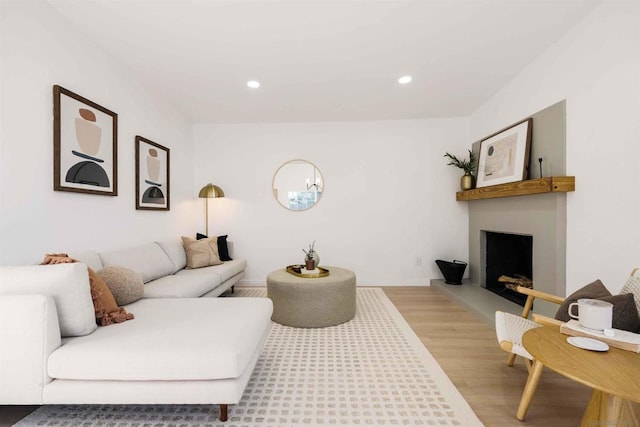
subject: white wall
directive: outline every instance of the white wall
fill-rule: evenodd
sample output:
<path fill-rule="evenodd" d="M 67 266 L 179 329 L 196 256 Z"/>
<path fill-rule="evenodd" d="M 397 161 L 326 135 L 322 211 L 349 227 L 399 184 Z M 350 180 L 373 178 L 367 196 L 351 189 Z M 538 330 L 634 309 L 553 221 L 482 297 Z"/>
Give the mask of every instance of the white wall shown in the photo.
<path fill-rule="evenodd" d="M 442 277 L 434 262 L 435 258 L 466 260 L 468 252 L 467 205 L 455 201 L 455 191 L 459 191 L 460 171 L 447 165 L 443 155 L 446 150 L 463 156 L 469 144 L 466 119 L 418 120 L 330 123 L 197 125 L 194 130 L 195 186 L 201 186 L 210 181 L 222 187 L 227 198 L 211 200 L 210 234 L 229 234 L 229 239 L 235 241 L 237 254 L 248 260 L 249 265 L 244 283 L 263 285 L 269 272 L 290 264 L 303 263 L 303 250 L 315 239 L 321 265 L 343 266 L 355 270 L 359 285 L 427 285 L 430 278 Z M 318 167 L 324 177 L 324 192 L 318 204 L 307 211 L 293 212 L 282 207 L 273 197 L 271 186 L 274 173 L 283 162 L 299 158 L 311 161 Z M 415 267 L 416 257 L 422 257 L 423 266 Z"/>
<path fill-rule="evenodd" d="M 193 186 L 192 168 L 193 156 L 191 125 L 163 101 L 160 94 L 150 94 L 110 57 L 75 30 L 44 2 L 14 2 L 2 1 L 1 6 L 1 41 L 0 202 L 0 264 L 19 264 L 40 262 L 46 252 L 75 252 L 88 249 L 101 250 L 193 233 L 197 206 Z M 115 197 L 53 191 L 53 118 L 52 87 L 56 83 L 118 113 L 118 163 L 119 195 Z M 171 211 L 135 211 L 135 152 L 134 137 L 138 134 L 171 149 Z"/>
<path fill-rule="evenodd" d="M 563 99 L 567 99 L 567 175 L 576 175 L 576 191 L 567 195 L 567 295 L 599 277 L 613 294 L 619 291 L 632 268 L 640 266 L 640 103 L 640 3 L 611 1 L 602 3 L 582 22 L 571 30 L 469 118 L 471 139 L 476 140 Z"/>

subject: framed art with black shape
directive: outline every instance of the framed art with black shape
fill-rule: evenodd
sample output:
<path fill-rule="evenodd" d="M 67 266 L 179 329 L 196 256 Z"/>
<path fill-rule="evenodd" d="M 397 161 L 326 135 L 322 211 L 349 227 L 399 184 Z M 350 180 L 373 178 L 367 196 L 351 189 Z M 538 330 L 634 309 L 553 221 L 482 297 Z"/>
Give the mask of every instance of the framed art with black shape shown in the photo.
<path fill-rule="evenodd" d="M 532 127 L 532 117 L 517 123 L 494 134 L 481 141 L 476 188 L 519 181 L 527 179 L 531 143 Z"/>
<path fill-rule="evenodd" d="M 136 210 L 161 210 L 166 211 L 170 210 L 170 150 L 156 143 L 141 136 L 135 136 L 135 143 L 136 185 Z"/>
<path fill-rule="evenodd" d="M 117 114 L 93 102 L 58 85 L 53 85 L 54 114 L 54 191 L 64 191 L 111 196 L 118 196 L 117 166 Z"/>

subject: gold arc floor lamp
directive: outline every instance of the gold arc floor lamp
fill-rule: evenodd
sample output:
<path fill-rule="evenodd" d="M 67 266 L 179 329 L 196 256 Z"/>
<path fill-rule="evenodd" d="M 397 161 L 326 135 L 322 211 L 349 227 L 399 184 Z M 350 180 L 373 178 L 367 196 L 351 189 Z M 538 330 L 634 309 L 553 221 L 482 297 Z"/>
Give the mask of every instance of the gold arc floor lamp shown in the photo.
<path fill-rule="evenodd" d="M 208 211 L 209 199 L 221 197 L 225 197 L 223 190 L 219 187 L 210 183 L 206 184 L 200 191 L 198 197 L 206 199 L 205 202 L 205 208 L 206 234 L 207 238 L 209 236 L 208 227 L 209 216 Z"/>

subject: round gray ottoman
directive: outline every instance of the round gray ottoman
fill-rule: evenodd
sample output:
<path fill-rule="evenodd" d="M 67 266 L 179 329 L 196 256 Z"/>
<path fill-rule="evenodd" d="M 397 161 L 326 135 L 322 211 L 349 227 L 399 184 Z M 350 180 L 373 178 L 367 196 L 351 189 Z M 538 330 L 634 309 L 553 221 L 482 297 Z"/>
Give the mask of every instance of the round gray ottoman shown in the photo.
<path fill-rule="evenodd" d="M 273 311 L 272 320 L 282 325 L 305 328 L 317 328 L 337 325 L 349 321 L 356 315 L 356 278 L 354 272 L 346 269 L 335 267 L 322 267 L 329 270 L 330 274 L 326 277 L 314 278 L 307 278 L 299 277 L 289 273 L 284 269 L 274 271 L 267 276 L 267 296 L 273 301 Z"/>

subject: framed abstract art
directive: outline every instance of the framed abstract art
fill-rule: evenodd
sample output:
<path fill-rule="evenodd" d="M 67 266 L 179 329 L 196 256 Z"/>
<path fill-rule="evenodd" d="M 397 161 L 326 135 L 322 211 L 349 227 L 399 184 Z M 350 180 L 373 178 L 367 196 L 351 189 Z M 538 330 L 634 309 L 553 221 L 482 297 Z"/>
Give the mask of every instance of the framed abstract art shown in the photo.
<path fill-rule="evenodd" d="M 476 187 L 481 187 L 519 181 L 527 179 L 530 151 L 533 119 L 529 118 L 513 125 L 494 134 L 481 141 L 477 181 Z"/>
<path fill-rule="evenodd" d="M 136 192 L 136 210 L 162 210 L 166 211 L 170 210 L 170 150 L 152 141 L 141 136 L 135 136 Z"/>
<path fill-rule="evenodd" d="M 53 85 L 54 113 L 54 190 L 112 196 L 118 196 L 117 165 L 117 114 L 93 102 L 58 85 Z"/>

